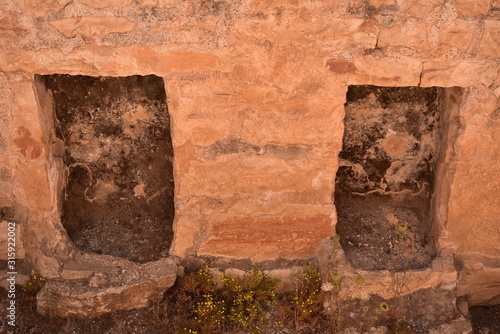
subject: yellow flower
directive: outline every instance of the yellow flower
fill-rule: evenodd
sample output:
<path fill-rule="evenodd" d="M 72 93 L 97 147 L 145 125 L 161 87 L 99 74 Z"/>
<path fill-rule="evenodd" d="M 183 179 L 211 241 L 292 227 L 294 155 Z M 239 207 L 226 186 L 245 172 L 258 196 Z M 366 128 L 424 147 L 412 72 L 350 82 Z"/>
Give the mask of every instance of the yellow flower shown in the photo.
<path fill-rule="evenodd" d="M 339 241 L 340 239 L 340 237 L 336 235 L 337 236 L 334 236 L 330 237 L 330 241 L 333 243 L 335 243 Z"/>
<path fill-rule="evenodd" d="M 341 277 L 340 273 L 336 272 L 335 272 L 330 276 L 332 276 L 332 280 L 335 282 L 339 281 L 341 278 Z"/>
<path fill-rule="evenodd" d="M 389 306 L 386 302 L 382 302 L 379 307 L 379 309 L 383 312 L 385 312 L 389 310 Z"/>
<path fill-rule="evenodd" d="M 407 230 L 408 226 L 406 223 L 402 223 L 398 225 L 398 230 L 401 232 L 405 232 Z"/>
<path fill-rule="evenodd" d="M 365 279 L 360 275 L 356 275 L 355 278 L 355 283 L 360 285 L 364 283 L 365 281 Z"/>

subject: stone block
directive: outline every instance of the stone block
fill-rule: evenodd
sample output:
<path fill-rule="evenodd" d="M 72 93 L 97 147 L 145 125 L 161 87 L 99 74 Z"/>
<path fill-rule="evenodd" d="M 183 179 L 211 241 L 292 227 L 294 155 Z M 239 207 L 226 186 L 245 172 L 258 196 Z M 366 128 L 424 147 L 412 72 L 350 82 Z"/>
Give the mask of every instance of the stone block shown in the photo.
<path fill-rule="evenodd" d="M 8 48 L 12 46 L 12 41 L 18 39 L 19 39 L 19 35 L 26 35 L 32 32 L 32 28 L 27 23 L 22 21 L 18 15 L 14 12 L 3 11 L 0 15 L 0 19 L 3 21 L 0 24 L 0 45 L 4 48 Z"/>
<path fill-rule="evenodd" d="M 439 31 L 438 36 L 440 42 L 449 45 L 458 49 L 465 52 L 470 52 L 474 47 L 476 43 L 478 38 L 480 38 L 480 27 L 474 22 L 459 19 L 455 19 L 452 25 L 443 25 Z"/>
<path fill-rule="evenodd" d="M 394 297 L 396 284 L 404 279 L 404 289 L 398 292 L 399 296 L 404 296 L 420 290 L 431 289 L 441 289 L 454 292 L 457 286 L 457 272 L 454 266 L 453 258 L 451 249 L 444 249 L 433 260 L 430 266 L 424 269 L 408 270 L 396 272 L 387 270 L 368 271 L 354 268 L 345 256 L 338 243 L 334 244 L 329 240 L 322 242 L 318 252 L 319 256 L 318 258 L 322 272 L 338 272 L 343 278 L 343 292 L 341 298 L 345 300 L 360 298 L 362 294 L 375 295 L 375 294 L 384 299 L 389 299 Z M 356 282 L 355 277 L 360 276 L 364 279 L 362 286 Z M 332 262 L 332 257 L 336 259 L 335 263 Z"/>
<path fill-rule="evenodd" d="M 194 251 L 198 236 L 201 230 L 201 220 L 198 212 L 194 213 L 187 210 L 183 210 L 184 212 L 180 213 L 178 212 L 174 221 L 174 237 L 170 249 L 170 254 L 181 257 L 185 257 Z M 194 211 L 199 207 L 193 207 Z"/>
<path fill-rule="evenodd" d="M 500 42 L 500 21 L 496 20 L 484 20 L 484 31 L 483 36 L 480 43 L 479 49 L 479 53 L 485 56 L 494 57 L 498 58 L 500 53 L 499 54 Z"/>
<path fill-rule="evenodd" d="M 437 86 L 446 87 L 458 86 L 461 87 L 468 87 L 481 84 L 486 86 L 490 86 L 496 78 L 498 65 L 496 61 L 492 60 L 482 59 L 466 61 L 460 60 L 434 60 L 424 61 L 423 66 L 420 86 L 425 87 Z"/>
<path fill-rule="evenodd" d="M 487 15 L 490 5 L 490 0 L 477 0 L 473 1 L 465 0 L 455 0 L 454 4 L 459 14 L 466 16 Z"/>
<path fill-rule="evenodd" d="M 35 13 L 40 16 L 46 12 L 50 10 L 57 11 L 63 8 L 67 5 L 74 1 L 72 0 L 49 0 L 45 1 L 35 0 L 29 0 L 21 2 L 23 10 Z"/>
<path fill-rule="evenodd" d="M 326 215 L 311 216 L 306 217 L 292 216 L 286 216 L 266 218 L 238 217 L 216 222 L 211 226 L 208 239 L 203 243 L 198 253 L 199 255 L 220 256 L 239 258 L 249 258 L 254 262 L 258 262 L 280 258 L 293 259 L 305 259 L 315 256 L 321 241 L 331 236 L 332 232 L 331 218 Z"/>
<path fill-rule="evenodd" d="M 436 6 L 443 4 L 446 0 L 397 0 L 397 4 L 398 4 L 401 11 L 406 12 L 420 19 L 426 18 L 426 15 Z"/>
<path fill-rule="evenodd" d="M 454 334 L 458 333 L 463 334 L 474 334 L 473 330 L 472 325 L 470 320 L 463 317 L 460 317 L 448 323 L 442 324 L 436 327 L 429 330 L 429 334 Z"/>
<path fill-rule="evenodd" d="M 18 178 L 23 191 L 23 196 L 31 207 L 42 212 L 51 212 L 54 208 L 54 200 L 49 179 L 49 175 L 46 162 L 42 161 L 39 161 L 19 166 L 14 175 Z"/>
<path fill-rule="evenodd" d="M 255 11 L 269 11 L 273 9 L 274 8 L 283 6 L 284 7 L 297 7 L 301 5 L 304 1 L 302 0 L 247 0 L 247 6 L 251 9 Z"/>
<path fill-rule="evenodd" d="M 55 28 L 65 36 L 69 38 L 79 35 L 85 40 L 90 40 L 94 38 L 101 39 L 112 33 L 125 33 L 133 31 L 136 27 L 137 23 L 133 22 L 122 16 L 91 16 L 87 17 L 77 17 L 63 18 L 51 21 L 48 23 Z"/>
<path fill-rule="evenodd" d="M 171 259 L 165 258 L 154 262 L 150 262 L 142 265 L 132 264 L 127 268 L 121 268 L 118 275 L 111 275 L 89 265 L 86 267 L 95 273 L 87 284 L 79 284 L 75 282 L 67 282 L 47 281 L 43 287 L 37 295 L 37 311 L 46 315 L 65 317 L 86 318 L 94 317 L 119 310 L 129 310 L 148 306 L 151 300 L 162 298 L 164 291 L 173 285 L 176 279 L 178 269 L 176 263 Z"/>
<path fill-rule="evenodd" d="M 427 38 L 428 25 L 424 22 L 406 22 L 401 24 L 396 24 L 388 28 L 382 28 L 380 34 L 377 46 L 381 48 L 388 47 L 404 47 L 413 49 L 418 52 L 424 52 L 432 47 Z"/>
<path fill-rule="evenodd" d="M 500 261 L 498 258 L 482 256 L 475 254 L 465 254 L 457 257 L 459 261 L 461 269 L 458 279 L 458 288 L 457 292 L 458 296 L 467 296 L 469 306 L 480 305 L 495 305 L 500 299 Z"/>
<path fill-rule="evenodd" d="M 498 218 L 500 214 L 500 198 L 498 194 L 500 187 L 500 148 L 498 144 L 497 134 L 500 129 L 500 124 L 497 120 L 493 120 L 490 115 L 497 107 L 497 98 L 488 88 L 471 90 L 461 112 L 462 116 L 460 123 L 465 125 L 456 142 L 459 163 L 456 168 L 450 195 L 446 231 L 447 240 L 456 243 L 458 247 L 457 252 L 463 254 L 469 252 L 492 256 L 500 256 L 500 228 L 498 224 Z"/>
<path fill-rule="evenodd" d="M 164 45 L 147 46 L 135 45 L 117 48 L 111 46 L 95 45 L 90 44 L 75 48 L 69 53 L 65 53 L 59 49 L 48 49 L 32 52 L 0 52 L 0 67 L 12 71 L 24 70 L 34 73 L 44 74 L 63 73 L 78 75 L 87 75 L 94 76 L 98 73 L 104 76 L 148 75 L 152 73 L 163 75 L 174 72 L 188 72 L 196 69 L 217 67 L 217 56 L 189 51 L 177 52 Z M 54 68 L 48 72 L 47 68 Z"/>
<path fill-rule="evenodd" d="M 236 193 L 239 196 L 251 196 L 263 199 L 267 191 L 303 191 L 311 187 L 313 181 L 318 175 L 319 171 L 315 169 L 308 169 L 300 167 L 292 162 L 287 162 L 279 158 L 237 153 L 227 155 L 212 161 L 202 161 L 192 160 L 189 164 L 189 168 L 184 170 L 178 177 L 180 182 L 176 192 L 179 198 L 189 196 L 194 188 L 198 196 L 205 196 L 221 198 L 233 197 Z"/>
<path fill-rule="evenodd" d="M 88 6 L 94 8 L 98 8 L 98 9 L 110 7 L 117 7 L 122 8 L 127 7 L 133 4 L 133 0 L 124 0 L 120 1 L 112 0 L 81 0 L 80 3 Z"/>
<path fill-rule="evenodd" d="M 369 55 L 357 58 L 352 61 L 356 69 L 355 73 L 347 75 L 344 80 L 350 85 L 364 85 L 395 86 L 418 86 L 422 67 L 422 62 L 414 58 L 406 57 L 391 57 Z"/>
<path fill-rule="evenodd" d="M 306 24 L 302 18 L 298 18 L 290 21 L 285 28 L 277 26 L 272 22 L 252 22 L 239 27 L 236 32 L 236 36 L 242 35 L 263 38 L 273 41 L 278 41 L 296 38 L 298 35 L 304 40 L 327 43 L 337 47 L 351 47 L 355 45 L 360 46 L 366 49 L 374 48 L 377 41 L 378 27 L 370 21 L 358 18 L 351 18 L 344 20 L 320 18 Z M 300 59 L 301 62 L 307 59 Z"/>

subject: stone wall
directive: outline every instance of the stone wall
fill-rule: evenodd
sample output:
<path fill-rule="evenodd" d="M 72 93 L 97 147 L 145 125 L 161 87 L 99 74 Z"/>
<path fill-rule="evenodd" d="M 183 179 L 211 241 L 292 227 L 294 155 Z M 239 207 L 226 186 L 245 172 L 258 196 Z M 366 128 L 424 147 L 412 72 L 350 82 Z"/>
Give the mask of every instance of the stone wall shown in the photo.
<path fill-rule="evenodd" d="M 3 220 L 16 220 L 23 228 L 23 240 L 27 258 L 46 277 L 62 280 L 61 267 L 77 253 L 60 222 L 60 167 L 54 158 L 47 130 L 51 127 L 43 96 L 37 96 L 34 75 L 60 74 L 102 76 L 158 75 L 164 80 L 171 125 L 175 194 L 174 238 L 169 253 L 183 258 L 189 255 L 253 260 L 257 262 L 279 259 L 306 259 L 316 256 L 319 244 L 335 232 L 336 214 L 332 198 L 343 134 L 344 103 L 349 85 L 444 87 L 462 87 L 463 98 L 448 103 L 456 103 L 454 142 L 441 154 L 448 171 L 442 173 L 442 190 L 435 204 L 438 219 L 437 249 L 452 248 L 459 263 L 479 263 L 485 272 L 498 272 L 500 252 L 500 144 L 500 79 L 499 74 L 500 2 L 496 0 L 343 0 L 320 1 L 292 0 L 187 1 L 173 0 L 4 0 L 0 5 L 0 204 Z M 460 271 L 461 294 L 470 294 L 476 304 L 500 294 L 499 275 L 471 276 L 471 270 Z M 488 285 L 488 296 L 478 297 Z"/>

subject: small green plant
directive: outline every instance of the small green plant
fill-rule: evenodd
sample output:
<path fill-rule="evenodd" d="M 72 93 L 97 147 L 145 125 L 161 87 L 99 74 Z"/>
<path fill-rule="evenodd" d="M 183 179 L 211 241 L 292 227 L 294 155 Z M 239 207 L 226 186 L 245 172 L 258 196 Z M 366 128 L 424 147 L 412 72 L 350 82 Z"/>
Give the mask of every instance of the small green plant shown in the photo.
<path fill-rule="evenodd" d="M 224 272 L 222 275 L 226 289 L 224 291 L 229 308 L 228 318 L 235 324 L 243 329 L 249 329 L 254 333 L 261 333 L 261 326 L 267 326 L 269 321 L 265 316 L 265 308 L 276 304 L 276 290 L 279 280 L 273 278 L 263 273 L 257 268 L 253 267 L 247 280 L 243 280 L 239 277 L 235 278 L 228 277 Z"/>
<path fill-rule="evenodd" d="M 199 325 L 200 329 L 203 329 L 202 333 L 217 333 L 224 325 L 226 318 L 226 308 L 225 304 L 223 300 L 217 300 L 213 294 L 206 294 L 202 296 L 202 300 L 196 303 L 194 311 L 194 319 Z"/>
<path fill-rule="evenodd" d="M 207 266 L 206 266 L 196 272 L 189 275 L 185 276 L 181 279 L 181 290 L 184 290 L 187 294 L 195 296 L 200 296 L 207 293 L 211 293 L 215 292 L 216 288 L 216 284 L 212 274 Z"/>
<path fill-rule="evenodd" d="M 383 301 L 375 302 L 365 290 L 366 278 L 358 274 L 344 273 L 333 254 L 329 275 L 322 277 L 319 271 L 314 265 L 310 264 L 302 268 L 297 275 L 296 288 L 290 293 L 279 293 L 277 289 L 279 281 L 270 277 L 255 267 L 247 274 L 242 277 L 231 275 L 226 272 L 221 273 L 221 280 L 216 284 L 214 271 L 206 267 L 181 278 L 169 296 L 175 307 L 162 307 L 160 301 L 153 303 L 152 310 L 157 319 L 161 321 L 168 333 L 197 334 L 248 333 L 257 334 L 264 332 L 272 319 L 277 326 L 289 326 L 299 332 L 339 333 L 345 328 L 353 326 L 364 331 L 370 331 L 378 325 L 380 330 L 389 329 L 389 333 L 412 333 L 410 329 L 400 321 L 394 321 L 392 314 L 398 309 L 396 301 Z M 350 314 L 352 306 L 344 305 L 343 301 L 357 298 L 359 312 L 355 318 Z M 395 282 L 395 294 L 401 293 L 407 281 L 403 275 L 400 281 Z M 338 239 L 331 239 L 332 244 L 337 247 Z"/>
<path fill-rule="evenodd" d="M 408 326 L 404 326 L 400 323 L 402 322 L 401 317 L 404 313 L 401 303 L 401 299 L 404 294 L 404 290 L 407 289 L 410 276 L 409 272 L 408 272 L 410 260 L 415 258 L 413 245 L 415 241 L 415 234 L 409 230 L 408 223 L 399 221 L 399 220 L 394 214 L 390 213 L 385 218 L 393 225 L 396 235 L 396 244 L 393 251 L 394 251 L 396 257 L 404 258 L 404 263 L 393 269 L 399 270 L 393 274 L 392 300 L 394 304 L 390 306 L 385 302 L 380 305 L 380 310 L 383 312 L 387 312 L 389 320 L 387 324 L 392 333 L 414 333 Z"/>
<path fill-rule="evenodd" d="M 209 269 L 206 265 L 205 267 L 195 272 L 185 276 L 180 280 L 179 287 L 179 292 L 176 299 L 179 316 L 179 327 L 177 331 L 180 333 L 217 333 L 221 332 L 224 325 L 224 320 L 225 308 L 220 299 L 217 299 L 216 292 L 216 284 Z"/>
<path fill-rule="evenodd" d="M 226 273 L 222 273 L 222 288 L 217 288 L 212 274 L 206 266 L 197 272 L 184 277 L 180 285 L 180 299 L 184 300 L 183 306 L 185 308 L 178 333 L 221 333 L 232 327 L 237 327 L 244 330 L 250 330 L 253 334 L 261 333 L 262 327 L 268 325 L 268 320 L 265 316 L 266 308 L 275 304 L 277 294 L 276 290 L 279 280 L 270 277 L 254 267 L 246 278 L 228 276 Z"/>
<path fill-rule="evenodd" d="M 41 288 L 42 288 L 45 283 L 45 279 L 41 276 L 34 270 L 31 270 L 31 274 L 30 274 L 28 282 L 21 286 L 23 292 L 24 292 L 25 296 L 32 296 L 36 295 Z"/>
<path fill-rule="evenodd" d="M 167 311 L 165 303 L 162 303 L 162 299 L 160 298 L 156 298 L 158 299 L 153 299 L 151 305 L 151 310 L 155 317 L 158 322 L 163 323 L 164 321 L 164 315 Z"/>
<path fill-rule="evenodd" d="M 289 294 L 289 302 L 293 311 L 295 328 L 299 330 L 302 326 L 304 322 L 310 322 L 314 316 L 318 316 L 321 310 L 322 304 L 320 293 L 322 284 L 322 280 L 318 269 L 310 264 L 300 271 L 296 289 Z"/>
<path fill-rule="evenodd" d="M 337 256 L 337 252 L 340 246 L 340 240 L 339 236 L 332 236 L 329 240 L 332 249 L 329 261 L 329 266 L 328 270 L 331 274 L 323 278 L 323 282 L 321 285 L 321 290 L 319 295 L 321 306 L 324 310 L 330 323 L 331 330 L 335 333 L 340 332 L 341 328 L 343 327 L 345 318 L 341 313 L 341 298 L 342 284 L 345 278 L 339 269 L 339 265 L 340 261 Z"/>
<path fill-rule="evenodd" d="M 379 309 L 382 312 L 387 312 L 389 310 L 389 306 L 386 302 L 382 302 L 381 304 L 380 302 Z"/>

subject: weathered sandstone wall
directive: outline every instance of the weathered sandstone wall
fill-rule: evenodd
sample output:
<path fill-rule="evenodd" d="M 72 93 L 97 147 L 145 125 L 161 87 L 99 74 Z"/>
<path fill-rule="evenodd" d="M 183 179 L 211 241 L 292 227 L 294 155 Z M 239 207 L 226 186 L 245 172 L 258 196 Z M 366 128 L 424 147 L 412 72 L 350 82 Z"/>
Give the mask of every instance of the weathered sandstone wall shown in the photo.
<path fill-rule="evenodd" d="M 500 293 L 500 78 L 499 74 L 500 8 L 499 0 L 309 0 L 240 0 L 236 1 L 152 0 L 5 0 L 0 3 L 0 200 L 1 220 L 18 222 L 27 258 L 48 278 L 60 279 L 63 263 L 76 255 L 76 249 L 70 242 L 60 222 L 60 167 L 53 157 L 53 144 L 48 133 L 52 125 L 44 96 L 37 93 L 34 76 L 52 74 L 103 76 L 155 75 L 163 77 L 170 116 L 174 159 L 175 205 L 174 234 L 170 254 L 185 257 L 191 255 L 250 259 L 254 262 L 315 257 L 320 243 L 335 232 L 336 218 L 333 197 L 339 152 L 342 147 L 344 107 L 348 85 L 462 87 L 461 99 L 448 101 L 456 110 L 446 152 L 440 152 L 447 170 L 438 170 L 440 193 L 434 204 L 437 211 L 437 249 L 454 247 L 456 259 L 464 265 L 459 274 L 461 294 L 471 294 L 474 303 L 482 303 Z"/>

